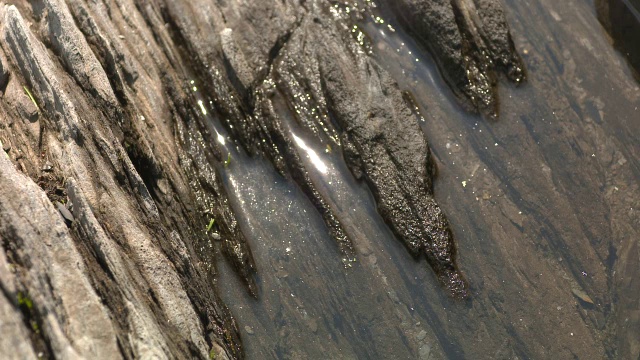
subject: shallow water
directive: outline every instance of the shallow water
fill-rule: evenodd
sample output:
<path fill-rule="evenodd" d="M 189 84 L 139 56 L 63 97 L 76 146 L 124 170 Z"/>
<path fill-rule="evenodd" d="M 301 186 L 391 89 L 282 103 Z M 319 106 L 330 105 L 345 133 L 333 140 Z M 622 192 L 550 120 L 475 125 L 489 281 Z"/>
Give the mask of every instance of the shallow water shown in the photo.
<path fill-rule="evenodd" d="M 329 151 L 292 126 L 301 153 L 307 153 L 306 161 L 316 187 L 330 196 L 348 232 L 352 233 L 359 260 L 345 269 L 338 250 L 313 206 L 292 183 L 285 180 L 261 159 L 248 159 L 239 152 L 225 170 L 225 181 L 258 266 L 259 300 L 251 299 L 225 263 L 220 263 L 222 296 L 239 321 L 248 358 L 397 358 L 636 358 L 639 352 L 640 296 L 638 257 L 640 145 L 640 91 L 624 61 L 611 47 L 588 2 L 508 1 L 506 7 L 516 44 L 527 65 L 529 81 L 522 87 L 501 83 L 501 119 L 493 122 L 462 111 L 428 56 L 394 25 L 394 33 L 385 25 L 369 23 L 362 26 L 373 41 L 374 54 L 403 87 L 412 92 L 424 115 L 423 127 L 440 167 L 435 193 L 452 226 L 458 246 L 459 262 L 473 289 L 470 302 L 458 302 L 446 297 L 425 261 L 415 261 L 384 225 L 366 188 L 354 181 L 336 149 Z"/>
<path fill-rule="evenodd" d="M 321 192 L 331 192 L 331 200 L 347 231 L 354 234 L 358 262 L 344 266 L 337 246 L 329 236 L 321 218 L 306 198 L 261 161 L 250 160 L 229 167 L 227 181 L 234 194 L 234 207 L 244 214 L 243 228 L 250 238 L 259 271 L 260 300 L 256 301 L 246 296 L 241 286 L 223 286 L 223 297 L 240 310 L 234 311 L 240 323 L 249 327 L 253 334 L 245 337 L 248 356 L 269 353 L 276 357 L 298 357 L 321 358 L 325 357 L 366 358 L 402 356 L 408 358 L 415 357 L 419 351 L 416 345 L 407 346 L 406 342 L 414 343 L 422 328 L 419 323 L 423 318 L 418 314 L 408 291 L 396 285 L 408 281 L 398 268 L 412 265 L 413 281 L 435 282 L 424 263 L 414 263 L 402 246 L 391 234 L 377 214 L 368 190 L 354 181 L 337 154 L 318 151 L 307 158 L 309 168 L 319 168 L 313 178 Z M 313 141 L 298 134 L 300 150 L 309 151 Z M 223 283 L 233 277 L 228 268 L 222 268 Z"/>

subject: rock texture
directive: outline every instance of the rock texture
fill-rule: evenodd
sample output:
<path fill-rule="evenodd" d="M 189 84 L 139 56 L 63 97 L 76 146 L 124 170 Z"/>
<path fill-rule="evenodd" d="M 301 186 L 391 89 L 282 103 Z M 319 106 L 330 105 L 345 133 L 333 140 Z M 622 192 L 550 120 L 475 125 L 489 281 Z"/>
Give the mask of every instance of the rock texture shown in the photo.
<path fill-rule="evenodd" d="M 86 38 L 109 47 L 109 39 L 91 28 L 95 37 L 84 37 L 71 12 L 84 13 L 87 27 L 94 19 L 86 16 L 89 10 L 76 2 L 44 1 L 21 11 L 15 6 L 2 5 L 2 49 L 7 63 L 13 66 L 3 97 L 3 141 L 12 146 L 3 160 L 3 204 L 2 241 L 16 283 L 14 290 L 5 292 L 6 301 L 24 308 L 25 323 L 31 327 L 33 349 L 52 357 L 111 358 L 189 356 L 207 357 L 211 352 L 230 359 L 242 355 L 235 324 L 228 311 L 210 289 L 214 274 L 194 259 L 211 249 L 204 247 L 210 240 L 203 230 L 203 209 L 192 210 L 195 204 L 205 206 L 205 201 L 195 202 L 196 181 L 216 189 L 215 176 L 202 169 L 191 180 L 187 179 L 191 158 L 187 147 L 179 154 L 170 104 L 161 101 L 167 90 L 161 88 L 161 75 L 136 65 L 137 80 L 144 104 L 135 99 L 136 87 L 124 87 L 127 75 L 120 76 L 124 71 L 108 60 L 117 57 L 111 47 L 101 48 L 104 64 L 99 61 Z M 226 237 L 225 248 L 242 247 L 244 243 L 236 228 L 232 213 L 221 194 L 215 194 L 215 209 L 209 216 L 229 216 L 221 230 Z M 74 220 L 64 219 L 52 202 L 64 203 Z M 29 26 L 22 13 L 33 16 L 42 30 Z M 154 109 L 147 99 L 162 105 Z M 16 173 L 16 167 L 32 179 Z M 9 194 L 20 194 L 21 200 Z"/>
<path fill-rule="evenodd" d="M 524 65 L 514 46 L 502 6 L 499 1 L 485 0 L 404 0 L 396 1 L 390 0 L 384 2 L 396 15 L 401 23 L 418 38 L 419 42 L 432 53 L 442 71 L 444 78 L 468 109 L 479 111 L 488 116 L 497 117 L 499 110 L 498 94 L 496 88 L 498 79 L 497 72 L 501 72 L 514 83 L 522 83 L 526 78 Z"/>
<path fill-rule="evenodd" d="M 7 324 L 14 324 L 9 333 L 30 335 L 7 340 L 25 350 L 55 357 L 136 357 L 199 356 L 243 357 L 237 327 L 229 312 L 209 287 L 215 282 L 214 242 L 220 239 L 220 251 L 227 257 L 254 296 L 258 295 L 253 275 L 256 265 L 230 205 L 218 171 L 233 160 L 225 142 L 239 143 L 249 154 L 267 157 L 281 174 L 295 181 L 321 213 L 347 264 L 357 259 L 352 241 L 337 217 L 327 194 L 321 194 L 303 162 L 304 154 L 291 127 L 297 127 L 329 147 L 345 148 L 350 169 L 373 189 L 382 215 L 415 256 L 425 255 L 443 283 L 457 296 L 466 296 L 466 286 L 455 265 L 453 241 L 445 218 L 433 199 L 431 180 L 433 169 L 426 141 L 418 126 L 417 115 L 388 74 L 377 65 L 349 33 L 347 19 L 329 14 L 325 3 L 267 5 L 259 3 L 215 5 L 213 12 L 201 12 L 201 2 L 95 2 L 44 0 L 18 6 L 2 5 L 1 82 L 3 93 L 3 138 L 7 155 L 3 160 L 2 237 L 8 270 L 4 294 Z M 231 139 L 226 139 L 212 124 L 220 118 Z M 275 22 L 254 15 L 270 11 Z M 344 78 L 346 69 L 356 70 L 357 78 Z"/>
<path fill-rule="evenodd" d="M 269 159 L 281 174 L 294 180 L 315 205 L 344 255 L 345 264 L 355 259 L 352 242 L 336 215 L 326 194 L 321 194 L 303 162 L 304 151 L 293 128 L 297 128 L 325 147 L 345 148 L 348 165 L 358 178 L 364 177 L 376 196 L 382 216 L 415 256 L 425 255 L 443 283 L 457 296 L 465 296 L 465 283 L 456 267 L 454 246 L 447 222 L 432 196 L 431 177 L 433 173 L 426 141 L 419 128 L 416 115 L 390 77 L 368 57 L 366 48 L 349 31 L 349 18 L 330 11 L 329 3 L 312 2 L 303 6 L 288 6 L 272 10 L 283 12 L 277 17 L 286 21 L 295 10 L 303 12 L 287 24 L 256 24 L 261 34 L 272 34 L 273 46 L 256 55 L 246 55 L 234 43 L 233 35 L 244 36 L 252 31 L 243 31 L 247 24 L 246 19 L 232 20 L 238 14 L 259 12 L 261 5 L 239 5 L 234 13 L 222 11 L 230 27 L 241 29 L 233 33 L 229 28 L 210 30 L 221 37 L 211 40 L 202 39 L 190 27 L 193 23 L 212 24 L 211 14 L 201 14 L 191 10 L 191 5 L 172 3 L 162 10 L 173 22 L 173 39 L 179 39 L 184 51 L 191 55 L 190 68 L 201 79 L 202 101 L 213 105 L 212 111 L 223 120 L 226 130 L 250 155 L 262 155 Z M 361 78 L 345 77 L 342 69 L 356 69 Z M 262 62 L 251 64 L 245 59 L 258 56 L 264 58 Z M 365 94 L 358 91 L 366 85 L 369 89 Z M 187 21 L 184 14 L 192 14 Z M 246 51 L 259 50 L 249 47 Z M 239 44 L 247 40 L 237 39 Z"/>
<path fill-rule="evenodd" d="M 261 297 L 261 269 L 241 225 L 244 219 L 227 174 L 244 159 L 264 160 L 287 182 L 295 185 L 318 213 L 337 249 L 333 252 L 346 268 L 331 269 L 345 278 L 364 256 L 375 271 L 376 282 L 395 306 L 383 315 L 390 332 L 379 335 L 383 344 L 398 325 L 404 343 L 417 338 L 419 345 L 406 347 L 419 357 L 464 355 L 446 334 L 452 325 L 440 318 L 440 310 L 420 299 L 430 323 L 429 331 L 413 331 L 414 306 L 406 306 L 397 295 L 418 276 L 380 256 L 380 266 L 373 249 L 382 249 L 348 216 L 339 198 L 323 183 L 328 169 L 320 154 L 337 155 L 350 171 L 345 176 L 368 189 L 382 222 L 380 232 L 390 230 L 414 258 L 425 258 L 433 272 L 420 271 L 420 285 L 448 302 L 455 298 L 454 307 L 487 308 L 481 316 L 500 315 L 500 295 L 462 302 L 473 292 L 457 263 L 453 231 L 435 197 L 436 160 L 425 137 L 425 108 L 438 121 L 429 126 L 450 127 L 435 134 L 450 134 L 459 123 L 446 121 L 441 108 L 424 106 L 434 96 L 417 91 L 418 103 L 387 62 L 376 54 L 377 44 L 361 29 L 381 12 L 390 13 L 432 55 L 445 80 L 464 107 L 490 117 L 498 116 L 498 72 L 517 84 L 525 80 L 524 64 L 514 46 L 502 5 L 496 0 L 304 1 L 36 0 L 0 5 L 0 244 L 0 353 L 11 358 L 196 358 L 239 359 L 245 357 L 239 329 L 252 336 L 260 333 L 255 324 L 239 324 L 220 298 L 217 261 L 224 256 L 258 309 Z M 628 279 L 606 292 L 598 291 L 607 281 L 597 277 L 592 283 L 577 278 L 564 296 L 595 306 L 619 293 L 627 310 L 635 306 L 631 295 L 614 290 L 635 283 Z M 586 222 L 570 222 L 571 229 L 603 239 L 606 231 L 594 224 L 607 217 L 605 210 L 586 211 L 584 206 L 570 213 Z M 504 357 L 548 356 L 544 340 L 527 348 L 514 336 L 504 347 Z M 541 238 L 562 226 L 540 217 L 540 202 L 534 191 L 531 215 Z M 514 200 L 500 209 L 509 215 L 507 222 L 500 216 L 500 240 L 524 227 L 514 214 Z M 358 319 L 333 301 L 333 290 L 324 293 L 330 306 L 324 308 L 343 335 L 342 314 L 353 323 Z M 301 303 L 274 312 L 295 311 L 314 334 L 327 324 L 314 321 Z M 585 205 L 596 190 L 595 182 L 585 182 L 573 198 Z M 547 159 L 555 148 L 551 142 L 537 154 L 518 154 L 530 164 Z M 519 254 L 509 243 L 498 265 L 512 269 Z M 581 252 L 601 259 L 608 250 L 602 241 Z M 634 356 L 636 343 L 626 334 L 620 343 L 625 355 Z M 488 160 L 497 173 L 511 171 L 511 162 Z M 630 264 L 636 247 L 625 241 L 624 264 Z M 545 178 L 537 182 L 542 197 L 554 192 Z M 499 330 L 511 334 L 511 327 L 489 325 L 484 332 Z M 364 355 L 394 357 L 393 351 L 368 352 Z M 479 156 L 476 151 L 458 161 L 469 164 Z M 589 322 L 602 327 L 602 318 L 588 313 Z M 585 166 L 588 179 L 596 178 L 599 170 Z M 528 256 L 522 260 L 537 270 L 541 266 Z M 363 303 L 369 313 L 380 297 Z M 564 209 L 574 205 L 558 200 L 555 206 Z M 279 332 L 268 336 L 287 335 L 284 321 Z M 521 122 L 535 128 L 540 125 L 526 118 Z M 274 357 L 284 357 L 282 349 L 272 349 Z M 305 358 L 295 348 L 288 357 Z M 570 154 L 565 141 L 557 147 Z M 592 339 L 582 326 L 579 335 Z M 486 267 L 468 269 L 479 274 Z M 483 247 L 484 260 L 492 258 Z M 298 276 L 315 270 L 304 268 Z M 506 190 L 509 199 L 519 196 Z M 292 291 L 286 297 L 298 300 Z"/>
<path fill-rule="evenodd" d="M 635 34 L 640 33 L 640 1 L 634 0 L 598 0 L 596 3 L 596 8 L 599 20 L 612 37 L 614 44 L 618 50 L 622 52 L 626 57 L 633 70 L 634 75 L 640 82 L 640 45 Z"/>

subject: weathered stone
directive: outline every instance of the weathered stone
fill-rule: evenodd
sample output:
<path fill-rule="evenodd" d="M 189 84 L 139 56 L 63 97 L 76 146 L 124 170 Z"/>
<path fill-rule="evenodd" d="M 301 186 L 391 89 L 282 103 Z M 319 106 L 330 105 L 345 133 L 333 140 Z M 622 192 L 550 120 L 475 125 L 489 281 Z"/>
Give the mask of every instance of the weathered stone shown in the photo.
<path fill-rule="evenodd" d="M 495 346 L 494 329 L 509 337 L 496 354 L 548 357 L 547 343 L 565 355 L 588 348 L 531 335 L 543 326 L 515 328 L 501 294 L 487 293 L 485 282 L 499 288 L 498 279 L 483 279 L 482 270 L 509 269 L 505 277 L 523 286 L 526 299 L 540 299 L 549 288 L 535 284 L 527 267 L 548 269 L 532 261 L 540 253 L 583 251 L 584 259 L 603 258 L 611 231 L 597 224 L 616 220 L 615 232 L 634 233 L 625 216 L 638 206 L 632 201 L 593 209 L 590 200 L 601 198 L 597 190 L 629 175 L 625 169 L 606 172 L 595 166 L 582 166 L 588 180 L 568 181 L 555 173 L 580 160 L 578 154 L 595 147 L 610 164 L 634 163 L 634 149 L 611 151 L 613 140 L 591 121 L 606 114 L 602 102 L 584 105 L 589 93 L 577 86 L 586 77 L 570 82 L 579 98 L 532 102 L 530 112 L 512 127 L 494 129 L 516 142 L 529 137 L 507 131 L 530 131 L 537 142 L 522 143 L 538 157 L 526 153 L 521 158 L 544 167 L 521 172 L 510 162 L 471 150 L 455 160 L 465 162 L 468 155 L 489 168 L 497 173 L 485 190 L 480 179 L 464 180 L 465 189 L 481 196 L 483 206 L 496 206 L 508 221 L 478 223 L 477 217 L 464 224 L 463 230 L 494 226 L 495 243 L 488 240 L 466 252 L 478 289 L 477 301 L 459 304 L 436 292 L 425 302 L 407 284 L 426 287 L 429 276 L 409 274 L 410 262 L 391 262 L 355 224 L 322 178 L 331 170 L 318 156 L 320 152 L 341 156 L 354 178 L 370 190 L 381 219 L 379 231 L 390 229 L 414 257 L 425 257 L 441 284 L 455 297 L 466 297 L 470 292 L 456 264 L 456 248 L 450 227 L 433 193 L 437 166 L 423 132 L 424 119 L 413 99 L 383 59 L 377 58 L 360 26 L 368 16 L 389 10 L 435 59 L 447 83 L 467 109 L 495 116 L 499 71 L 517 84 L 525 79 L 524 67 L 512 41 L 503 8 L 497 0 L 420 0 L 335 2 L 322 0 L 301 1 L 41 0 L 0 7 L 0 137 L 12 150 L 0 156 L 0 290 L 0 352 L 18 358 L 50 357 L 69 358 L 243 358 L 240 330 L 262 335 L 269 324 L 240 327 L 217 294 L 217 254 L 223 253 L 250 293 L 258 298 L 265 281 L 256 282 L 257 265 L 241 223 L 228 182 L 237 158 L 264 157 L 286 180 L 296 184 L 320 214 L 346 265 L 358 267 L 351 273 L 336 271 L 338 277 L 359 273 L 358 248 L 369 258 L 365 265 L 381 289 L 364 289 L 395 308 L 382 316 L 384 329 L 396 329 L 413 358 L 462 357 L 476 338 Z M 315 314 L 291 291 L 292 305 L 264 315 L 278 323 L 274 338 L 302 329 L 337 341 L 354 320 L 336 299 L 358 293 L 349 288 L 339 295 L 326 293 L 325 314 Z M 613 277 L 579 280 L 581 292 L 547 292 L 567 301 L 574 295 L 599 312 L 583 316 L 599 330 L 612 324 L 607 311 L 598 308 L 609 299 L 603 290 Z M 587 145 L 569 129 L 559 143 L 545 142 L 550 134 L 538 135 L 539 122 L 528 119 L 549 104 L 567 118 L 563 126 L 589 129 Z M 577 248 L 563 242 L 545 244 L 527 238 L 515 245 L 507 241 L 536 226 L 535 238 L 546 239 L 564 229 L 546 210 L 569 207 L 567 233 L 584 234 L 596 245 Z M 458 138 L 460 124 L 435 110 L 441 128 L 436 137 Z M 450 321 L 468 316 L 482 320 L 494 315 L 502 318 L 479 330 Z M 624 357 L 637 358 L 633 327 L 625 330 Z M 300 274 L 278 265 L 276 274 L 279 285 L 296 282 Z M 390 332 L 370 333 L 353 328 L 355 335 L 385 345 Z M 535 191 L 516 193 L 524 172 L 546 178 L 529 183 Z M 305 348 L 283 352 L 281 342 L 270 356 L 304 358 Z M 619 286 L 632 289 L 637 271 L 629 264 Z M 392 357 L 396 348 L 380 346 L 384 350 L 361 350 L 367 357 Z M 626 242 L 619 255 L 635 265 L 637 250 Z M 304 237 L 296 249 L 286 248 L 286 260 L 304 256 Z M 564 203 L 552 197 L 562 191 L 575 196 L 576 203 Z M 293 309 L 300 324 L 289 324 L 281 313 Z M 452 335 L 474 333 L 474 340 L 449 342 Z M 562 76 L 574 76 L 576 65 L 560 64 Z M 533 65 L 557 63 L 554 55 L 532 60 Z M 535 208 L 534 216 L 520 216 L 517 206 Z M 596 338 L 586 325 L 579 329 L 582 339 Z M 366 313 L 374 303 L 364 302 L 353 314 Z M 637 299 L 628 295 L 621 305 L 630 310 Z M 423 332 L 412 328 L 418 317 L 427 324 Z M 533 338 L 530 345 L 519 342 L 516 334 Z M 628 312 L 632 326 L 637 326 L 637 313 Z M 587 115 L 574 119 L 570 108 Z M 465 148 L 480 146 L 473 137 Z M 582 321 L 567 315 L 566 324 Z M 625 191 L 633 196 L 638 190 L 630 186 Z M 283 261 L 274 256 L 261 263 Z M 635 133 L 621 126 L 619 134 Z M 272 244 L 283 239 L 259 239 Z M 424 313 L 413 312 L 417 302 Z M 420 94 L 423 102 L 434 94 Z M 266 341 L 254 335 L 249 341 Z M 464 208 L 475 206 L 463 199 Z"/>
<path fill-rule="evenodd" d="M 13 194 L 12 198 L 0 197 L 0 236 L 4 253 L 2 259 L 8 254 L 8 263 L 16 269 L 16 275 L 20 280 L 20 285 L 8 283 L 8 291 L 2 296 L 14 296 L 14 300 L 5 298 L 16 306 L 21 302 L 25 303 L 23 311 L 28 312 L 27 318 L 32 324 L 33 338 L 31 346 L 39 351 L 54 351 L 47 356 L 69 357 L 112 358 L 119 355 L 116 337 L 108 312 L 93 288 L 83 260 L 63 220 L 45 194 L 29 179 L 18 172 L 6 156 L 0 156 L 0 194 Z M 6 354 L 14 352 L 6 347 L 2 352 Z M 11 277 L 15 275 L 6 274 L 6 261 L 2 272 Z"/>
<path fill-rule="evenodd" d="M 499 107 L 498 102 L 496 69 L 502 71 L 512 82 L 519 83 L 525 80 L 525 70 L 521 59 L 514 47 L 502 7 L 497 0 L 391 0 L 383 2 L 393 10 L 405 28 L 412 32 L 433 55 L 442 71 L 443 76 L 461 101 L 469 108 L 490 116 L 498 116 Z"/>

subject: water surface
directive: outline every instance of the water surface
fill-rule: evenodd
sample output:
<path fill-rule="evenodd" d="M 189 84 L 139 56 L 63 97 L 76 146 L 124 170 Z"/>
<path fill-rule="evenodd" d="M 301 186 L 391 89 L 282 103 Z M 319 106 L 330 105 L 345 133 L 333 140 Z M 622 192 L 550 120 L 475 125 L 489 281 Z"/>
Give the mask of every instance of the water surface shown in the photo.
<path fill-rule="evenodd" d="M 381 221 L 368 190 L 352 178 L 337 150 L 325 148 L 295 127 L 290 128 L 321 192 L 329 195 L 347 231 L 354 235 L 358 261 L 345 269 L 338 250 L 315 209 L 297 188 L 277 174 L 264 160 L 239 157 L 225 170 L 226 182 L 258 266 L 259 301 L 249 298 L 226 264 L 220 263 L 222 296 L 240 322 L 248 358 L 334 359 L 493 358 L 636 358 L 640 352 L 640 292 L 638 258 L 640 152 L 640 91 L 624 61 L 613 49 L 588 2 L 507 1 L 506 7 L 515 42 L 527 65 L 529 81 L 519 88 L 501 83 L 501 118 L 496 122 L 463 112 L 440 76 L 432 60 L 382 11 L 386 23 L 370 22 L 361 25 L 373 42 L 374 56 L 416 100 L 424 117 L 422 126 L 439 165 L 439 176 L 435 183 L 436 198 L 449 219 L 458 245 L 459 263 L 472 288 L 471 300 L 462 303 L 446 297 L 425 261 L 415 261 Z"/>

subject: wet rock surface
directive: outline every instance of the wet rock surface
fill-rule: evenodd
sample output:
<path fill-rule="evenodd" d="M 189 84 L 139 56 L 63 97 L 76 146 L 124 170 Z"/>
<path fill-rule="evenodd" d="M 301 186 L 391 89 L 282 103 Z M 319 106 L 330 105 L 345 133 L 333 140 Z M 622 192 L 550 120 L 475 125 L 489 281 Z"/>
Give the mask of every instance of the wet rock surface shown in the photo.
<path fill-rule="evenodd" d="M 431 52 L 442 71 L 444 77 L 463 104 L 468 108 L 496 118 L 499 112 L 499 106 L 497 86 L 498 72 L 503 73 L 511 82 L 520 83 L 526 80 L 524 64 L 515 48 L 501 3 L 497 1 L 487 0 L 405 0 L 395 1 L 391 0 L 382 2 L 391 9 L 404 27 L 415 35 L 421 44 Z"/>
<path fill-rule="evenodd" d="M 560 48 L 515 34 L 526 54 L 520 58 L 507 23 L 506 9 L 545 15 L 560 24 L 567 6 L 535 1 L 503 5 L 497 0 L 304 1 L 38 0 L 0 5 L 0 252 L 0 352 L 14 358 L 242 358 L 246 356 L 282 358 L 407 358 L 600 356 L 634 358 L 640 349 L 634 335 L 639 323 L 637 298 L 628 289 L 637 284 L 637 184 L 636 123 L 626 121 L 639 95 L 615 67 L 608 73 L 621 95 L 590 99 L 584 83 L 598 83 L 596 75 L 585 76 L 574 63 L 585 56 L 583 48 Z M 508 99 L 501 122 L 476 124 L 443 95 L 451 90 L 465 109 L 496 118 L 499 108 L 498 93 L 528 99 L 517 104 Z M 525 86 L 523 95 L 497 83 L 501 73 L 515 84 L 525 81 L 525 62 L 533 75 L 532 89 L 559 84 L 542 95 Z M 385 50 L 405 30 L 418 49 L 397 60 Z M 598 34 L 583 38 L 584 48 L 601 49 L 600 63 L 615 59 Z M 434 86 L 422 63 L 434 62 L 449 89 Z M 537 25 L 520 17 L 515 23 L 520 35 Z M 489 155 L 485 141 L 511 149 Z M 605 122 L 612 102 L 623 116 Z M 557 302 L 558 320 L 540 312 Z M 439 167 L 443 184 L 434 183 Z"/>
<path fill-rule="evenodd" d="M 596 3 L 596 8 L 599 20 L 611 36 L 616 47 L 627 59 L 633 70 L 635 78 L 640 82 L 640 44 L 637 40 L 637 34 L 640 33 L 640 1 L 634 0 L 598 0 Z"/>
<path fill-rule="evenodd" d="M 186 50 L 194 55 L 193 71 L 203 76 L 204 102 L 210 102 L 223 119 L 227 132 L 251 155 L 261 155 L 270 160 L 278 172 L 296 182 L 321 214 L 332 236 L 343 254 L 343 261 L 347 264 L 356 258 L 352 241 L 338 218 L 327 194 L 322 194 L 302 160 L 308 150 L 303 138 L 308 137 L 325 149 L 345 150 L 345 159 L 352 172 L 365 181 L 373 191 L 381 215 L 416 257 L 424 255 L 442 282 L 455 297 L 466 297 L 466 286 L 456 265 L 454 244 L 447 220 L 433 198 L 431 178 L 435 172 L 426 140 L 418 125 L 419 110 L 404 97 L 392 78 L 367 55 L 367 47 L 349 32 L 351 20 L 332 11 L 326 2 L 313 2 L 299 8 L 304 12 L 286 29 L 274 29 L 278 35 L 268 54 L 268 68 L 255 68 L 255 76 L 249 75 L 238 49 L 230 45 L 232 33 L 222 29 L 226 66 L 214 69 L 215 64 L 208 60 L 216 50 L 212 44 L 203 45 L 188 27 L 177 21 L 173 38 L 184 39 Z M 240 78 L 258 80 L 248 90 Z M 239 80 L 235 83 L 226 82 L 227 78 Z"/>

